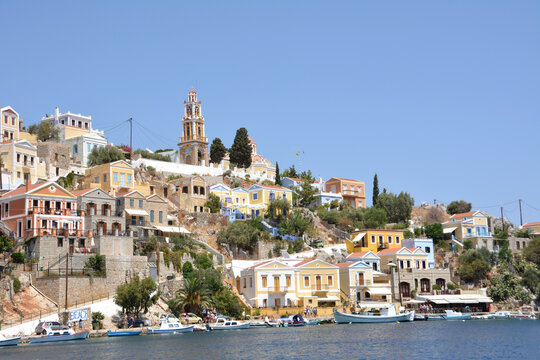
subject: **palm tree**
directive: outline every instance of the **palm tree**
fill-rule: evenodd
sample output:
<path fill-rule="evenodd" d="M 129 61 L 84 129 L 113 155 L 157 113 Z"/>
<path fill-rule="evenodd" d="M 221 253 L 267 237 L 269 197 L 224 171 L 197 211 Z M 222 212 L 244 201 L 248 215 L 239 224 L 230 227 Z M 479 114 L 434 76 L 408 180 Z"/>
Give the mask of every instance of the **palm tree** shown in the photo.
<path fill-rule="evenodd" d="M 195 277 L 191 277 L 189 278 L 185 278 L 183 286 L 176 292 L 176 297 L 170 300 L 168 304 L 171 311 L 176 315 L 177 315 L 183 311 L 197 313 L 203 308 L 208 307 L 212 304 L 211 293 L 203 282 L 199 279 Z"/>

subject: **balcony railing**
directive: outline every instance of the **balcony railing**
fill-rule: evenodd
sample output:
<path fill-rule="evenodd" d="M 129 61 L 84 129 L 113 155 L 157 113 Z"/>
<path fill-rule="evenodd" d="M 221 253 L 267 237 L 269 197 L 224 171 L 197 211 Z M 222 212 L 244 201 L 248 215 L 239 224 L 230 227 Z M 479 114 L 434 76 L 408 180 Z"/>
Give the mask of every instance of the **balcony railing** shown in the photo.
<path fill-rule="evenodd" d="M 330 287 L 328 284 L 315 284 L 317 285 L 312 285 L 311 288 L 312 291 L 328 291 Z"/>
<path fill-rule="evenodd" d="M 269 286 L 268 288 L 267 286 L 267 292 L 272 293 L 286 292 L 289 291 L 290 286 L 276 286 L 278 287 L 273 286 Z"/>
<path fill-rule="evenodd" d="M 22 233 L 22 237 L 29 238 L 35 236 L 45 236 L 66 237 L 92 237 L 93 233 L 91 230 L 82 230 L 58 228 L 32 228 L 30 229 L 24 229 Z"/>
<path fill-rule="evenodd" d="M 181 142 L 194 140 L 201 141 L 207 141 L 207 137 L 195 136 L 191 136 L 193 137 L 180 137 L 180 140 Z"/>
<path fill-rule="evenodd" d="M 68 216 L 82 216 L 82 210 L 62 209 L 49 208 L 41 207 L 33 207 L 28 210 L 29 214 L 42 214 L 47 215 Z"/>

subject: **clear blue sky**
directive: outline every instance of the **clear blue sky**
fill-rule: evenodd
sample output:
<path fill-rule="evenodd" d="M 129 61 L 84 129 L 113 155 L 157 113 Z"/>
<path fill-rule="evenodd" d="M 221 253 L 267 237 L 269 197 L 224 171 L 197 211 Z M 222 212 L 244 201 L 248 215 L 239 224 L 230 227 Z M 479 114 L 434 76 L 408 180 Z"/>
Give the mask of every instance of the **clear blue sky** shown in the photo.
<path fill-rule="evenodd" d="M 498 205 L 503 203 L 512 221 L 519 221 L 517 199 L 524 199 L 524 221 L 540 221 L 540 19 L 539 1 L 279 1 L 257 2 L 213 1 L 0 1 L 2 53 L 1 58 L 0 105 L 13 105 L 28 126 L 59 105 L 60 109 L 93 116 L 95 129 L 109 129 L 131 116 L 151 131 L 135 126 L 134 139 L 135 148 L 175 148 L 178 141 L 183 102 L 192 85 L 202 101 L 208 137 L 220 137 L 229 147 L 237 128 L 246 127 L 264 155 L 284 168 L 292 164 L 327 179 L 334 176 L 365 180 L 370 204 L 373 174 L 378 172 L 381 189 L 410 192 L 418 204 L 422 201 L 465 199 L 473 203 L 474 208 L 500 214 Z M 115 144 L 129 142 L 128 128 L 125 124 L 105 134 Z"/>

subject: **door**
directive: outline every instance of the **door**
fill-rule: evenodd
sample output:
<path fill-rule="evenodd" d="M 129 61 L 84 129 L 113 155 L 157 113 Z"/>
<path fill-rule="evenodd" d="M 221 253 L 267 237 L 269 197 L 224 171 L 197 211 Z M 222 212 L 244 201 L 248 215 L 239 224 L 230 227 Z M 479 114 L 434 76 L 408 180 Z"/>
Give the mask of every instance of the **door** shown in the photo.
<path fill-rule="evenodd" d="M 274 287 L 275 291 L 279 291 L 280 289 L 280 281 L 279 277 L 275 276 L 277 277 L 274 277 Z"/>
<path fill-rule="evenodd" d="M 322 276 L 318 275 L 316 277 L 316 288 L 317 290 L 321 290 L 322 288 L 321 281 L 321 277 Z"/>
<path fill-rule="evenodd" d="M 281 306 L 281 299 L 277 298 L 275 300 L 275 306 L 276 308 L 280 308 Z"/>
<path fill-rule="evenodd" d="M 23 235 L 22 225 L 23 225 L 22 221 L 18 221 L 17 224 L 17 237 L 22 237 Z"/>
<path fill-rule="evenodd" d="M 69 239 L 69 253 L 73 253 L 74 251 L 74 239 Z"/>
<path fill-rule="evenodd" d="M 364 285 L 364 275 L 363 273 L 359 273 L 359 284 L 357 285 Z"/>

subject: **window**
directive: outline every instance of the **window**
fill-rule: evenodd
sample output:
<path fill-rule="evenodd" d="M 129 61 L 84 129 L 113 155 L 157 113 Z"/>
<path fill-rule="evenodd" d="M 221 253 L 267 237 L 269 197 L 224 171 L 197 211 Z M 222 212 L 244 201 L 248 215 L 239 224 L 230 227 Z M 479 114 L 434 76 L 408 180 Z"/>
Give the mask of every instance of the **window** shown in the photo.
<path fill-rule="evenodd" d="M 388 244 L 392 244 L 393 242 L 392 235 L 388 235 Z"/>
<path fill-rule="evenodd" d="M 253 200 L 258 200 L 258 193 L 253 193 L 252 196 Z"/>
<path fill-rule="evenodd" d="M 117 206 L 120 206 L 121 204 L 121 200 L 117 200 Z"/>
<path fill-rule="evenodd" d="M 42 220 L 41 225 L 41 227 L 46 229 L 48 226 L 47 220 Z"/>
<path fill-rule="evenodd" d="M 267 278 L 268 277 L 264 276 L 262 278 L 262 286 L 263 288 L 267 287 Z"/>
<path fill-rule="evenodd" d="M 125 186 L 125 174 L 120 174 L 120 184 L 121 186 Z"/>
<path fill-rule="evenodd" d="M 14 127 L 16 119 L 15 117 L 12 117 L 12 124 Z"/>
<path fill-rule="evenodd" d="M 371 235 L 371 243 L 374 244 L 376 243 L 376 239 L 375 235 Z"/>
<path fill-rule="evenodd" d="M 18 153 L 17 152 L 16 161 L 17 162 L 19 163 L 20 161 L 20 154 Z"/>
<path fill-rule="evenodd" d="M 57 247 L 63 247 L 63 238 L 57 238 Z"/>
<path fill-rule="evenodd" d="M 4 117 L 4 123 L 7 124 L 8 124 L 8 117 L 6 114 Z"/>
<path fill-rule="evenodd" d="M 32 225 L 32 221 L 31 219 L 27 219 L 26 229 L 28 230 L 31 229 Z"/>
<path fill-rule="evenodd" d="M 78 145 L 76 144 L 74 145 L 73 146 L 73 153 L 76 154 L 78 153 Z"/>
<path fill-rule="evenodd" d="M 243 288 L 246 288 L 246 278 L 243 278 Z"/>
<path fill-rule="evenodd" d="M 94 182 L 95 183 L 99 183 L 99 178 L 100 180 L 99 176 L 95 176 L 94 179 L 93 183 Z"/>
<path fill-rule="evenodd" d="M 134 207 L 134 199 L 130 199 L 130 207 Z"/>
<path fill-rule="evenodd" d="M 310 285 L 310 280 L 309 276 L 304 276 L 304 285 L 305 287 L 309 287 Z"/>
<path fill-rule="evenodd" d="M 130 185 L 131 185 L 132 181 L 132 179 L 131 181 L 132 177 L 131 174 L 128 174 L 127 177 L 127 184 Z"/>
<path fill-rule="evenodd" d="M 150 213 L 150 221 L 153 222 L 154 222 L 154 210 L 151 210 Z"/>
<path fill-rule="evenodd" d="M 17 173 L 17 178 L 21 179 L 19 178 L 21 178 L 21 173 L 19 170 Z"/>
<path fill-rule="evenodd" d="M 426 247 L 425 250 L 426 253 L 430 253 L 431 251 L 430 247 Z"/>
<path fill-rule="evenodd" d="M 407 268 L 411 268 L 411 261 L 409 260 L 407 260 Z"/>
<path fill-rule="evenodd" d="M 382 246 L 383 244 L 383 235 L 379 235 L 379 245 Z"/>
<path fill-rule="evenodd" d="M 254 287 L 253 286 L 253 280 L 252 282 L 253 278 L 251 277 L 249 278 L 250 282 L 250 288 Z"/>
<path fill-rule="evenodd" d="M 158 215 L 159 219 L 159 223 L 162 223 L 163 221 L 163 212 L 161 211 L 159 211 Z"/>
<path fill-rule="evenodd" d="M 395 243 L 398 244 L 400 243 L 400 237 L 401 236 L 397 235 L 395 237 Z"/>
<path fill-rule="evenodd" d="M 291 276 L 286 276 L 286 286 L 289 287 L 291 286 Z"/>
<path fill-rule="evenodd" d="M 143 208 L 143 200 L 139 200 L 139 208 Z"/>
<path fill-rule="evenodd" d="M 373 262 L 372 265 L 373 270 L 378 271 L 378 267 L 376 262 Z"/>
<path fill-rule="evenodd" d="M 399 260 L 400 269 L 403 269 L 404 267 L 404 261 L 403 260 Z"/>
<path fill-rule="evenodd" d="M 332 275 L 328 275 L 327 282 L 328 282 L 328 286 L 331 287 L 333 286 L 333 277 Z"/>
<path fill-rule="evenodd" d="M 113 180 L 114 182 L 118 182 L 118 174 L 119 173 L 115 172 L 113 174 Z"/>
<path fill-rule="evenodd" d="M 103 174 L 103 183 L 106 183 L 107 181 L 107 174 Z"/>
<path fill-rule="evenodd" d="M 87 152 L 90 153 L 92 149 L 92 148 L 91 144 L 87 144 Z"/>

